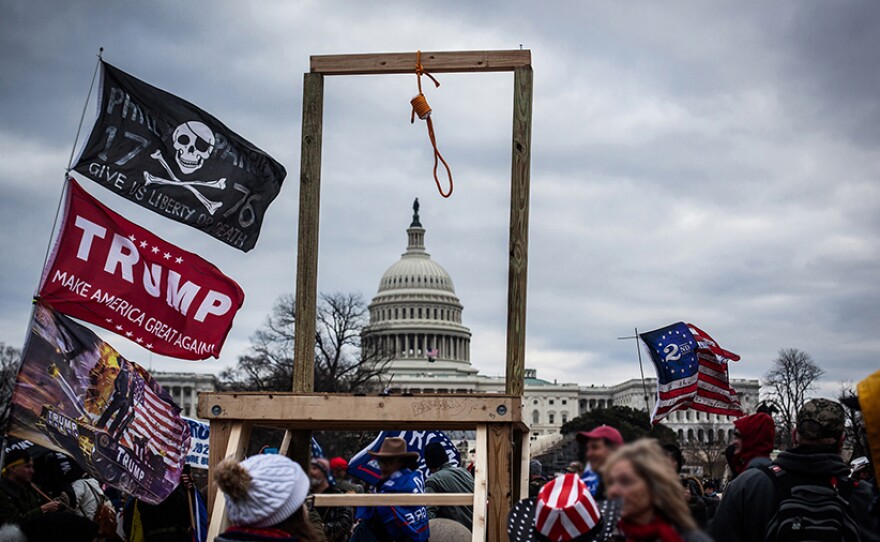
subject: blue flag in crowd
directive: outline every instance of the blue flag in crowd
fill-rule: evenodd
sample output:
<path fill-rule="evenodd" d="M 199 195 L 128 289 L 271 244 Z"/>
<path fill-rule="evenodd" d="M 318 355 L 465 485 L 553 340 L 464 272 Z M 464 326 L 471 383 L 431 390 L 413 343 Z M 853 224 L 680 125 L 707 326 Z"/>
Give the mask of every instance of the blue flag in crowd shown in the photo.
<path fill-rule="evenodd" d="M 373 457 L 368 454 L 369 451 L 378 452 L 385 438 L 392 437 L 398 437 L 404 439 L 407 444 L 407 451 L 412 452 L 414 451 L 420 453 L 418 470 L 427 477 L 427 468 L 424 461 L 424 449 L 430 442 L 440 442 L 451 462 L 457 465 L 461 462 L 460 452 L 444 432 L 438 431 L 382 431 L 374 441 L 363 450 L 357 454 L 349 461 L 348 474 L 364 481 L 372 485 L 377 485 L 382 478 L 378 463 Z"/>
<path fill-rule="evenodd" d="M 324 453 L 320 445 L 313 436 L 311 439 L 311 454 L 312 458 L 325 458 Z"/>

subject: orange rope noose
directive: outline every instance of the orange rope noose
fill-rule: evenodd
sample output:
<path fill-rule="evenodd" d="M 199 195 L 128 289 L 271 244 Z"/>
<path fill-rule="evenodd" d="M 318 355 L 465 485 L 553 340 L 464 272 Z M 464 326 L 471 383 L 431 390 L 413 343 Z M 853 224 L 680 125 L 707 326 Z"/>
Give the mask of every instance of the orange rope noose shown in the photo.
<path fill-rule="evenodd" d="M 411 118 L 411 123 L 414 123 L 416 115 L 422 120 L 426 121 L 429 138 L 432 144 L 434 151 L 434 163 L 433 174 L 439 192 L 442 197 L 447 198 L 453 193 L 453 179 L 449 165 L 442 156 L 437 147 L 436 139 L 431 118 L 431 109 L 422 91 L 421 80 L 421 76 L 425 75 L 433 81 L 436 87 L 440 87 L 440 83 L 429 73 L 425 70 L 420 61 L 421 55 L 420 49 L 417 53 L 417 59 L 415 72 L 417 76 L 418 90 L 418 95 L 411 100 L 412 109 Z M 442 162 L 447 171 L 449 183 L 449 191 L 444 193 L 437 175 L 438 163 Z"/>

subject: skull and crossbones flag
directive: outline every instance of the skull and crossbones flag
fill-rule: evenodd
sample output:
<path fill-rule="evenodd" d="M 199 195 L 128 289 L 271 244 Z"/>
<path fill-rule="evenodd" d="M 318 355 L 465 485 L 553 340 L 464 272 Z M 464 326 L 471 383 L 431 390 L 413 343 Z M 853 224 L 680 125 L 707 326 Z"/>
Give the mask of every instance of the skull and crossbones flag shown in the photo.
<path fill-rule="evenodd" d="M 102 81 L 98 98 L 97 120 L 73 170 L 123 197 L 159 214 L 196 228 L 246 253 L 256 245 L 265 212 L 279 192 L 286 173 L 285 168 L 267 154 L 228 128 L 217 119 L 189 102 L 146 83 L 102 61 Z"/>

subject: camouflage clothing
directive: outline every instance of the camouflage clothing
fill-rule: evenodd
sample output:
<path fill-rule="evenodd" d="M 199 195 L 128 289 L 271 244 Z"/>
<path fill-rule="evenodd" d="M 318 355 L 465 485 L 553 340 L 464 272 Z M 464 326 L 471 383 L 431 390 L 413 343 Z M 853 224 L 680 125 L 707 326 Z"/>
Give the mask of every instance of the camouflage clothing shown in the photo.
<path fill-rule="evenodd" d="M 845 427 L 845 416 L 843 408 L 838 402 L 820 398 L 807 401 L 797 413 L 796 425 L 799 438 L 814 441 L 830 438 L 838 438 L 843 434 Z"/>

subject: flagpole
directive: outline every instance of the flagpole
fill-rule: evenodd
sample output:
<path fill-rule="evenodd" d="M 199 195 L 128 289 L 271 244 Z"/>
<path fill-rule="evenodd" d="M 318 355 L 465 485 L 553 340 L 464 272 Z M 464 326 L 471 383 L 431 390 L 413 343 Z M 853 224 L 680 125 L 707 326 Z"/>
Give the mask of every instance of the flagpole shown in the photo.
<path fill-rule="evenodd" d="M 646 409 L 649 417 L 651 416 L 651 412 L 647 387 L 646 385 L 640 346 L 639 343 L 639 336 L 637 326 L 634 329 L 635 334 L 632 336 L 618 337 L 618 340 L 626 340 L 635 339 L 640 371 Z"/>
<path fill-rule="evenodd" d="M 93 89 L 96 76 L 102 60 L 102 56 L 104 48 L 100 46 L 98 56 L 98 58 L 90 85 L 86 100 L 85 101 L 77 131 L 74 142 L 69 159 L 66 174 L 70 171 L 77 145 L 87 108 Z"/>
<path fill-rule="evenodd" d="M 69 175 L 77 146 L 88 104 L 90 100 L 99 66 L 102 60 L 103 47 L 99 47 L 99 51 L 98 58 L 83 109 L 69 159 L 68 165 L 65 171 L 64 177 L 65 183 Z M 57 225 L 59 214 L 64 202 L 64 189 L 62 189 L 62 194 L 57 205 L 49 242 L 44 257 L 43 269 L 45 270 L 46 264 L 52 248 L 52 239 L 56 232 Z M 41 285 L 39 282 L 33 296 L 36 298 Z M 40 281 L 42 283 L 42 274 Z"/>

